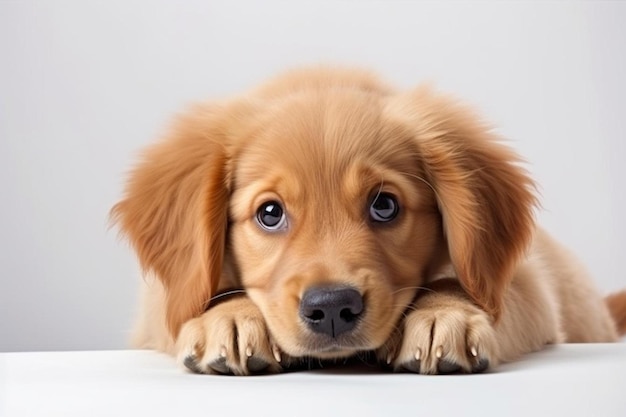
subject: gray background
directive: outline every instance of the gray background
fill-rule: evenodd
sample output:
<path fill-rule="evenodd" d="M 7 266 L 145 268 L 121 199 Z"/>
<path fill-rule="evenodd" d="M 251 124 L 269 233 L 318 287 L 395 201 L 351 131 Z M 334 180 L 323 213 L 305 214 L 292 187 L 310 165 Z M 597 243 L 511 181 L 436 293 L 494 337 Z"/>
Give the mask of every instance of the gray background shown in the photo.
<path fill-rule="evenodd" d="M 541 185 L 543 207 L 538 220 L 583 258 L 604 292 L 626 287 L 626 277 L 621 266 L 626 246 L 625 197 L 626 69 L 626 3 L 589 2 L 475 3 L 368 1 L 288 1 L 238 2 L 117 0 L 109 1 L 54 1 L 0 1 L 0 327 L 0 351 L 125 348 L 133 318 L 139 275 L 132 253 L 107 225 L 107 212 L 121 194 L 124 175 L 142 146 L 154 140 L 172 114 L 189 102 L 240 92 L 285 68 L 318 62 L 352 64 L 374 69 L 400 87 L 409 87 L 426 80 L 473 103 L 530 163 L 529 168 Z"/>

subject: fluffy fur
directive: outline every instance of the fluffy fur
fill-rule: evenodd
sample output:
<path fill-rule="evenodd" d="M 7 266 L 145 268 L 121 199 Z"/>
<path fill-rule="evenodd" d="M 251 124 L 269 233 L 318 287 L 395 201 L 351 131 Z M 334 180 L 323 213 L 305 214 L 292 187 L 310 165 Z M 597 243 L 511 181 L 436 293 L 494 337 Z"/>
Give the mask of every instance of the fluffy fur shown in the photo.
<path fill-rule="evenodd" d="M 227 101 L 197 105 L 178 118 L 165 138 L 148 149 L 130 177 L 124 198 L 112 209 L 112 215 L 132 244 L 147 275 L 134 347 L 159 349 L 173 355 L 194 372 L 246 374 L 275 371 L 298 364 L 304 358 L 336 359 L 370 351 L 391 369 L 422 373 L 479 372 L 554 342 L 611 342 L 626 331 L 626 292 L 607 299 L 614 318 L 577 259 L 534 224 L 535 188 L 516 154 L 500 142 L 470 109 L 425 87 L 397 93 L 370 74 L 361 71 L 317 68 L 286 73 L 244 96 Z M 363 298 L 363 311 L 353 329 L 338 336 L 312 331 L 301 314 L 302 296 L 311 288 L 354 288 Z M 394 196 L 399 207 L 397 218 L 385 223 L 373 222 L 368 209 L 380 193 Z M 258 209 L 270 200 L 284 207 L 286 225 L 277 231 L 268 231 L 259 224 Z"/>

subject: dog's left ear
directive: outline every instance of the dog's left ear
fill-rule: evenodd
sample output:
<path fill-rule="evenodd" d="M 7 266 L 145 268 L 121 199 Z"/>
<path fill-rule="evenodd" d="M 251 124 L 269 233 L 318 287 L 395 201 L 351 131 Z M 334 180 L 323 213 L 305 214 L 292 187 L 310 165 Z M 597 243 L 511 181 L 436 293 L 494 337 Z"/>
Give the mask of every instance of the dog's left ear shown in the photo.
<path fill-rule="evenodd" d="M 513 151 L 499 143 L 497 139 L 472 111 L 450 99 L 437 95 L 427 88 L 421 88 L 415 91 L 391 98 L 386 108 L 389 117 L 407 125 L 416 139 L 420 161 L 436 194 L 450 257 L 462 286 L 474 301 L 497 320 L 500 314 L 503 294 L 513 275 L 515 266 L 528 247 L 534 231 L 534 208 L 537 203 L 534 193 L 535 185 L 520 164 L 520 159 Z"/>

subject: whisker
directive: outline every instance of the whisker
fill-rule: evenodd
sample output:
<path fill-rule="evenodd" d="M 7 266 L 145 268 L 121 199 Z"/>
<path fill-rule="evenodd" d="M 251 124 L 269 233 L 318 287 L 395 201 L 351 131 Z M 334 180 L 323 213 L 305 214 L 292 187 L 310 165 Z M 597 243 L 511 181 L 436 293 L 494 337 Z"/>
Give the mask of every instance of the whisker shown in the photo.
<path fill-rule="evenodd" d="M 236 289 L 228 291 L 218 294 L 211 298 L 210 297 L 209 303 L 217 299 L 235 294 L 243 293 L 247 292 L 245 290 L 241 289 Z"/>
<path fill-rule="evenodd" d="M 381 180 L 376 196 L 375 196 L 373 201 L 376 201 L 382 192 L 382 191 L 384 184 L 384 178 L 381 174 Z"/>
<path fill-rule="evenodd" d="M 406 307 L 402 314 L 405 319 L 407 318 L 408 313 L 417 311 L 418 310 L 415 306 L 411 304 L 411 305 L 406 306 Z"/>
<path fill-rule="evenodd" d="M 433 192 L 435 195 L 438 201 L 441 201 L 437 192 L 434 186 L 428 181 L 424 178 L 418 175 L 405 172 L 401 172 L 401 174 L 414 178 L 422 182 L 428 186 Z"/>
<path fill-rule="evenodd" d="M 357 352 L 356 357 L 356 358 L 360 363 L 365 365 L 370 366 L 372 365 L 371 361 L 369 360 L 369 356 L 368 352 Z"/>
<path fill-rule="evenodd" d="M 436 291 L 432 289 L 424 287 L 416 286 L 410 286 L 408 287 L 404 287 L 397 290 L 392 293 L 392 295 L 394 295 L 402 291 L 409 290 L 422 290 L 431 292 L 436 293 Z"/>

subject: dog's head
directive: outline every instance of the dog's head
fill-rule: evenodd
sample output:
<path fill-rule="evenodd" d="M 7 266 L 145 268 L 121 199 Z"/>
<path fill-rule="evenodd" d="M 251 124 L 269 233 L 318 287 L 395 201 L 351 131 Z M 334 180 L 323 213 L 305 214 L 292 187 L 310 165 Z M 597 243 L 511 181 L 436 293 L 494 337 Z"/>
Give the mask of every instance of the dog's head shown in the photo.
<path fill-rule="evenodd" d="M 305 88 L 278 95 L 264 94 L 219 105 L 198 106 L 180 118 L 169 136 L 146 153 L 145 160 L 132 174 L 125 198 L 112 211 L 131 241 L 144 268 L 155 272 L 167 289 L 167 321 L 174 338 L 185 321 L 202 313 L 222 281 L 240 285 L 260 309 L 277 344 L 291 356 L 339 357 L 383 345 L 425 281 L 450 262 L 464 289 L 477 304 L 497 318 L 505 289 L 515 264 L 524 251 L 533 231 L 533 185 L 519 165 L 515 154 L 501 145 L 469 110 L 424 88 L 404 94 L 380 93 L 362 85 L 337 88 Z"/>

